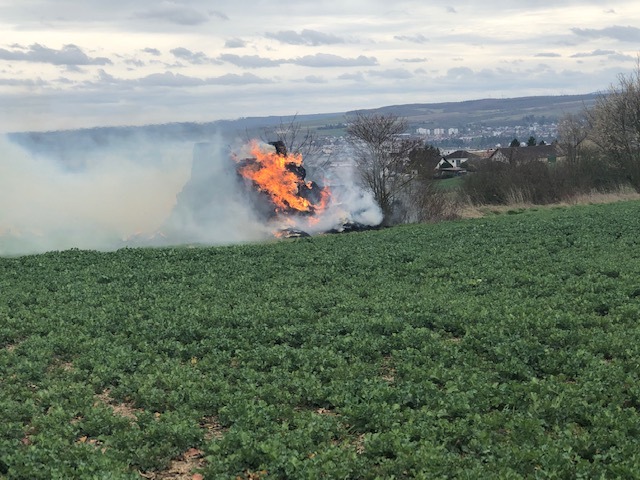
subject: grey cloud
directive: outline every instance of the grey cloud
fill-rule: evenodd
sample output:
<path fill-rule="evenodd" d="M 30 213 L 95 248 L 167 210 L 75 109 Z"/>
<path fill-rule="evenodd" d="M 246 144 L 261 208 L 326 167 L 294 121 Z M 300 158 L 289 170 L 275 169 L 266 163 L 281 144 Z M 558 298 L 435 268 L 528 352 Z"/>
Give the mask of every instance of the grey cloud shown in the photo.
<path fill-rule="evenodd" d="M 208 56 L 203 52 L 193 52 L 187 48 L 180 47 L 170 50 L 174 57 L 175 57 L 190 63 L 194 65 L 203 65 L 209 63 L 218 64 L 219 66 L 220 61 L 215 59 Z"/>
<path fill-rule="evenodd" d="M 612 60 L 625 61 L 635 61 L 636 57 L 629 55 L 619 53 L 615 53 L 608 56 L 608 58 Z"/>
<path fill-rule="evenodd" d="M 400 68 L 398 69 L 389 69 L 378 71 L 368 71 L 369 75 L 372 76 L 389 79 L 406 79 L 413 78 L 414 74 L 408 70 Z"/>
<path fill-rule="evenodd" d="M 446 9 L 447 12 L 450 13 L 458 13 L 454 6 L 447 6 Z"/>
<path fill-rule="evenodd" d="M 241 48 L 246 46 L 247 42 L 239 38 L 237 38 L 227 39 L 224 45 L 225 48 Z"/>
<path fill-rule="evenodd" d="M 145 53 L 147 53 L 154 56 L 160 56 L 161 52 L 157 49 L 155 48 L 146 48 L 142 50 Z"/>
<path fill-rule="evenodd" d="M 621 53 L 611 50 L 604 50 L 598 49 L 591 52 L 580 52 L 570 56 L 573 58 L 584 58 L 591 57 L 606 56 L 609 60 L 626 61 L 632 61 L 636 59 L 635 57 Z"/>
<path fill-rule="evenodd" d="M 173 2 L 166 1 L 154 7 L 145 11 L 135 13 L 134 18 L 142 19 L 163 20 L 169 23 L 186 26 L 193 26 L 207 23 L 210 19 L 210 13 L 201 11 Z"/>
<path fill-rule="evenodd" d="M 561 55 L 557 53 L 549 52 L 543 52 L 533 55 L 536 57 L 543 57 L 550 58 L 561 57 Z"/>
<path fill-rule="evenodd" d="M 616 25 L 599 29 L 590 29 L 572 28 L 571 31 L 575 34 L 579 36 L 591 38 L 600 38 L 605 37 L 628 42 L 636 42 L 640 41 L 640 28 L 629 26 L 620 26 Z"/>
<path fill-rule="evenodd" d="M 429 41 L 429 39 L 423 35 L 421 34 L 418 34 L 414 35 L 398 35 L 394 36 L 394 39 L 402 41 L 406 41 L 414 43 L 423 44 Z"/>
<path fill-rule="evenodd" d="M 135 79 L 125 79 L 117 78 L 113 76 L 101 69 L 98 73 L 98 79 L 99 83 L 124 87 L 133 87 L 137 86 L 154 87 L 197 87 L 207 85 L 239 85 L 272 83 L 272 81 L 252 74 L 246 73 L 241 75 L 233 74 L 228 74 L 216 77 L 201 78 L 168 72 L 151 74 L 141 78 Z M 95 86 L 95 84 L 91 84 L 88 86 Z"/>
<path fill-rule="evenodd" d="M 319 53 L 314 55 L 309 55 L 290 60 L 288 62 L 303 66 L 312 67 L 343 67 L 366 66 L 374 66 L 379 63 L 375 57 L 367 57 L 362 55 L 355 58 L 347 58 L 331 54 L 325 54 Z"/>
<path fill-rule="evenodd" d="M 0 78 L 0 85 L 5 86 L 19 86 L 23 87 L 25 86 L 30 87 L 43 86 L 47 84 L 40 78 L 34 80 L 32 79 L 4 79 Z"/>
<path fill-rule="evenodd" d="M 68 65 L 64 68 L 67 72 L 80 73 L 84 73 L 85 71 L 85 70 L 75 65 Z"/>
<path fill-rule="evenodd" d="M 215 64 L 220 63 L 218 61 L 209 57 L 203 52 L 193 52 L 190 50 L 182 47 L 178 47 L 169 51 L 177 58 L 187 61 L 192 64 L 204 64 L 213 63 Z"/>
<path fill-rule="evenodd" d="M 114 84 L 118 83 L 118 80 L 110 74 L 105 71 L 106 70 L 100 69 L 98 72 L 98 78 L 101 83 L 112 84 Z"/>
<path fill-rule="evenodd" d="M 65 45 L 59 50 L 48 48 L 39 44 L 33 44 L 26 50 L 22 47 L 12 50 L 0 49 L 0 59 L 15 61 L 23 61 L 41 63 L 47 63 L 55 65 L 101 65 L 112 64 L 110 59 L 103 57 L 98 57 L 92 58 L 87 55 L 78 47 L 72 44 Z"/>
<path fill-rule="evenodd" d="M 571 55 L 571 58 L 582 58 L 587 57 L 614 55 L 617 52 L 610 50 L 602 50 L 598 49 L 591 52 L 584 52 L 578 53 Z"/>
<path fill-rule="evenodd" d="M 218 58 L 219 60 L 231 63 L 242 68 L 259 68 L 279 66 L 284 61 L 271 59 L 254 55 L 247 55 L 241 56 L 233 54 L 221 54 Z"/>
<path fill-rule="evenodd" d="M 361 72 L 358 72 L 354 73 L 348 73 L 342 74 L 338 76 L 338 79 L 343 80 L 349 80 L 359 82 L 364 82 L 365 80 L 364 74 Z"/>
<path fill-rule="evenodd" d="M 397 58 L 396 60 L 403 63 L 422 63 L 427 61 L 427 58 L 421 57 L 416 57 L 412 58 Z"/>
<path fill-rule="evenodd" d="M 320 84 L 327 83 L 327 81 L 324 77 L 313 75 L 309 75 L 304 78 L 304 79 L 307 83 Z"/>
<path fill-rule="evenodd" d="M 574 47 L 580 44 L 580 42 L 572 40 L 562 39 L 564 40 L 559 40 L 553 43 L 557 45 L 564 47 Z"/>
<path fill-rule="evenodd" d="M 225 14 L 222 12 L 215 10 L 209 10 L 208 13 L 212 16 L 217 18 L 221 20 L 229 20 L 229 17 Z"/>
<path fill-rule="evenodd" d="M 205 79 L 207 84 L 232 85 L 262 84 L 273 83 L 271 80 L 267 79 L 248 73 L 243 73 L 242 75 L 232 74 L 227 74 L 222 76 Z"/>
<path fill-rule="evenodd" d="M 205 83 L 202 79 L 194 77 L 177 74 L 170 72 L 165 72 L 163 73 L 151 74 L 137 80 L 138 84 L 146 86 L 169 86 L 173 87 L 192 86 L 199 86 Z"/>
<path fill-rule="evenodd" d="M 330 34 L 326 34 L 315 30 L 305 29 L 299 33 L 293 30 L 281 31 L 273 33 L 271 32 L 265 33 L 266 37 L 277 40 L 282 43 L 294 45 L 304 45 L 313 46 L 346 43 L 343 38 Z"/>
<path fill-rule="evenodd" d="M 137 67 L 142 67 L 146 64 L 144 62 L 138 59 L 126 59 L 125 62 L 125 64 Z"/>
<path fill-rule="evenodd" d="M 453 79 L 458 79 L 471 76 L 475 73 L 469 67 L 455 67 L 447 70 L 447 77 Z"/>

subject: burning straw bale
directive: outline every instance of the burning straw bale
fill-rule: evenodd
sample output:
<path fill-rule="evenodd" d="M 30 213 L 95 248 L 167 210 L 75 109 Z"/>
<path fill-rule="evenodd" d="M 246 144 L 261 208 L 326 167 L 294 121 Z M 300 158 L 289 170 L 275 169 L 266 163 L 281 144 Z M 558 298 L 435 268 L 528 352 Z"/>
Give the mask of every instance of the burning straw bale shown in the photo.
<path fill-rule="evenodd" d="M 368 228 L 366 217 L 374 218 L 378 215 L 362 215 L 363 211 L 367 212 L 371 204 L 362 200 L 362 195 L 354 193 L 347 187 L 351 184 L 342 178 L 335 192 L 326 185 L 308 179 L 301 154 L 289 153 L 283 142 L 279 141 L 266 144 L 253 140 L 236 153 L 226 152 L 218 145 L 211 143 L 195 145 L 194 160 L 191 178 L 177 197 L 177 203 L 171 218 L 167 223 L 174 236 L 189 238 L 196 236 L 203 242 L 227 243 L 231 241 L 248 241 L 265 239 L 272 235 L 281 238 L 301 237 L 311 234 L 364 230 Z M 359 223 L 351 219 L 355 216 L 364 221 Z"/>
<path fill-rule="evenodd" d="M 237 170 L 239 175 L 248 182 L 250 182 L 252 188 L 264 194 L 270 205 L 271 216 L 284 215 L 314 215 L 322 212 L 326 206 L 330 195 L 328 190 L 314 182 L 306 180 L 306 173 L 301 155 L 289 155 L 283 142 L 271 142 L 276 151 L 267 151 L 256 142 L 251 142 L 251 157 L 237 160 Z"/>

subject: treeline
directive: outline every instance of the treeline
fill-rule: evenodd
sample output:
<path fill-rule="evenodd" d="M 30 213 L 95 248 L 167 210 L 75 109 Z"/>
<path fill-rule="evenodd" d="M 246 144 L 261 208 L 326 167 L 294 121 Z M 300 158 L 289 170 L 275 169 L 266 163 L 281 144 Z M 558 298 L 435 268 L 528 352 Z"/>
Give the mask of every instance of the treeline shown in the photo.
<path fill-rule="evenodd" d="M 476 205 L 525 203 L 542 204 L 556 203 L 570 199 L 578 195 L 594 192 L 604 193 L 617 190 L 628 184 L 626 176 L 608 162 L 603 162 L 599 156 L 587 155 L 572 163 L 564 162 L 548 164 L 535 160 L 519 164 L 511 164 L 487 160 L 483 160 L 474 166 L 475 171 L 464 178 L 460 191 L 463 198 Z"/>
<path fill-rule="evenodd" d="M 596 191 L 604 193 L 629 187 L 640 193 L 640 63 L 630 76 L 619 75 L 617 84 L 611 86 L 608 91 L 599 95 L 594 105 L 577 114 L 566 114 L 559 123 L 557 147 L 560 161 L 551 165 L 537 161 L 506 163 L 483 161 L 471 166 L 473 173 L 465 177 L 460 191 L 472 204 L 498 204 L 523 203 L 545 204 L 559 202 L 579 195 Z"/>

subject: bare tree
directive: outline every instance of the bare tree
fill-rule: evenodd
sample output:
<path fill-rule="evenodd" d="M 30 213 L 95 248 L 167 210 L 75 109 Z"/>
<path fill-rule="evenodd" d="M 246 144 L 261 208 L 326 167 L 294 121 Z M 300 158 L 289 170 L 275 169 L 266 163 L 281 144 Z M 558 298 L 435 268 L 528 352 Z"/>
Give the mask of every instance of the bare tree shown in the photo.
<path fill-rule="evenodd" d="M 383 224 L 388 225 L 398 222 L 405 215 L 402 210 L 408 207 L 407 196 L 410 186 L 417 176 L 417 172 L 409 167 L 409 153 L 423 142 L 419 139 L 411 139 L 404 136 L 407 128 L 407 121 L 392 114 L 371 114 L 357 113 L 352 117 L 348 119 L 347 135 L 355 153 L 356 168 L 364 188 L 370 191 L 383 213 Z"/>
<path fill-rule="evenodd" d="M 619 75 L 617 85 L 612 85 L 607 92 L 601 95 L 592 109 L 588 111 L 588 117 L 592 127 L 590 138 L 602 151 L 613 165 L 622 171 L 629 182 L 636 190 L 640 191 L 640 57 L 634 72 L 629 75 Z"/>
<path fill-rule="evenodd" d="M 584 111 L 583 113 L 572 114 L 570 113 L 563 116 L 560 120 L 558 126 L 558 145 L 562 153 L 566 157 L 568 164 L 575 165 L 579 160 L 584 147 L 584 143 L 588 136 L 590 128 L 587 115 Z"/>
<path fill-rule="evenodd" d="M 322 150 L 322 142 L 320 141 L 316 132 L 308 126 L 303 126 L 296 113 L 290 120 L 280 119 L 280 123 L 274 127 L 264 129 L 262 135 L 262 140 L 267 143 L 275 141 L 279 141 L 283 142 L 288 152 L 294 154 L 300 154 L 304 161 L 305 167 L 309 172 L 310 177 L 316 177 L 319 172 L 327 168 L 331 162 L 330 156 L 324 154 Z"/>
<path fill-rule="evenodd" d="M 264 142 L 279 141 L 283 142 L 289 153 L 300 154 L 304 158 L 315 154 L 320 151 L 321 147 L 316 134 L 310 127 L 306 127 L 298 120 L 298 116 L 296 113 L 289 121 L 281 117 L 279 124 L 274 127 L 263 129 L 263 138 Z"/>

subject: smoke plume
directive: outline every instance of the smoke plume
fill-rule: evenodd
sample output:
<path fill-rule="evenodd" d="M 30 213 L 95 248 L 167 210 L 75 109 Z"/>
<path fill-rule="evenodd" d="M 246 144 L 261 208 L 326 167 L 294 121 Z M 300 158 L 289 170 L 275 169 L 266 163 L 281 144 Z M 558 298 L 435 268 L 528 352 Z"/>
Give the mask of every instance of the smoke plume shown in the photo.
<path fill-rule="evenodd" d="M 301 216 L 265 218 L 255 194 L 239 181 L 233 156 L 246 154 L 239 142 L 233 148 L 220 136 L 207 143 L 160 141 L 139 136 L 88 147 L 80 145 L 72 159 L 60 159 L 33 148 L 25 148 L 13 143 L 6 137 L 0 137 L 0 256 L 36 253 L 73 248 L 101 250 L 113 250 L 127 246 L 150 246 L 192 244 L 227 244 L 268 239 L 280 228 L 297 228 L 313 234 L 335 229 L 349 221 L 375 226 L 381 219 L 380 212 L 371 197 L 358 188 L 348 162 L 339 162 L 335 167 L 325 169 L 323 178 L 312 178 L 331 189 L 331 200 L 326 209 L 314 218 Z"/>
<path fill-rule="evenodd" d="M 160 226 L 173 207 L 176 195 L 186 180 L 190 165 L 190 152 L 178 146 L 167 146 L 163 152 L 154 152 L 153 146 L 141 141 L 130 141 L 128 145 L 83 152 L 83 167 L 70 169 L 55 159 L 33 154 L 13 144 L 5 137 L 0 137 L 0 255 L 22 254 L 73 248 L 109 250 L 123 246 L 125 239 L 139 232 L 152 232 Z"/>

